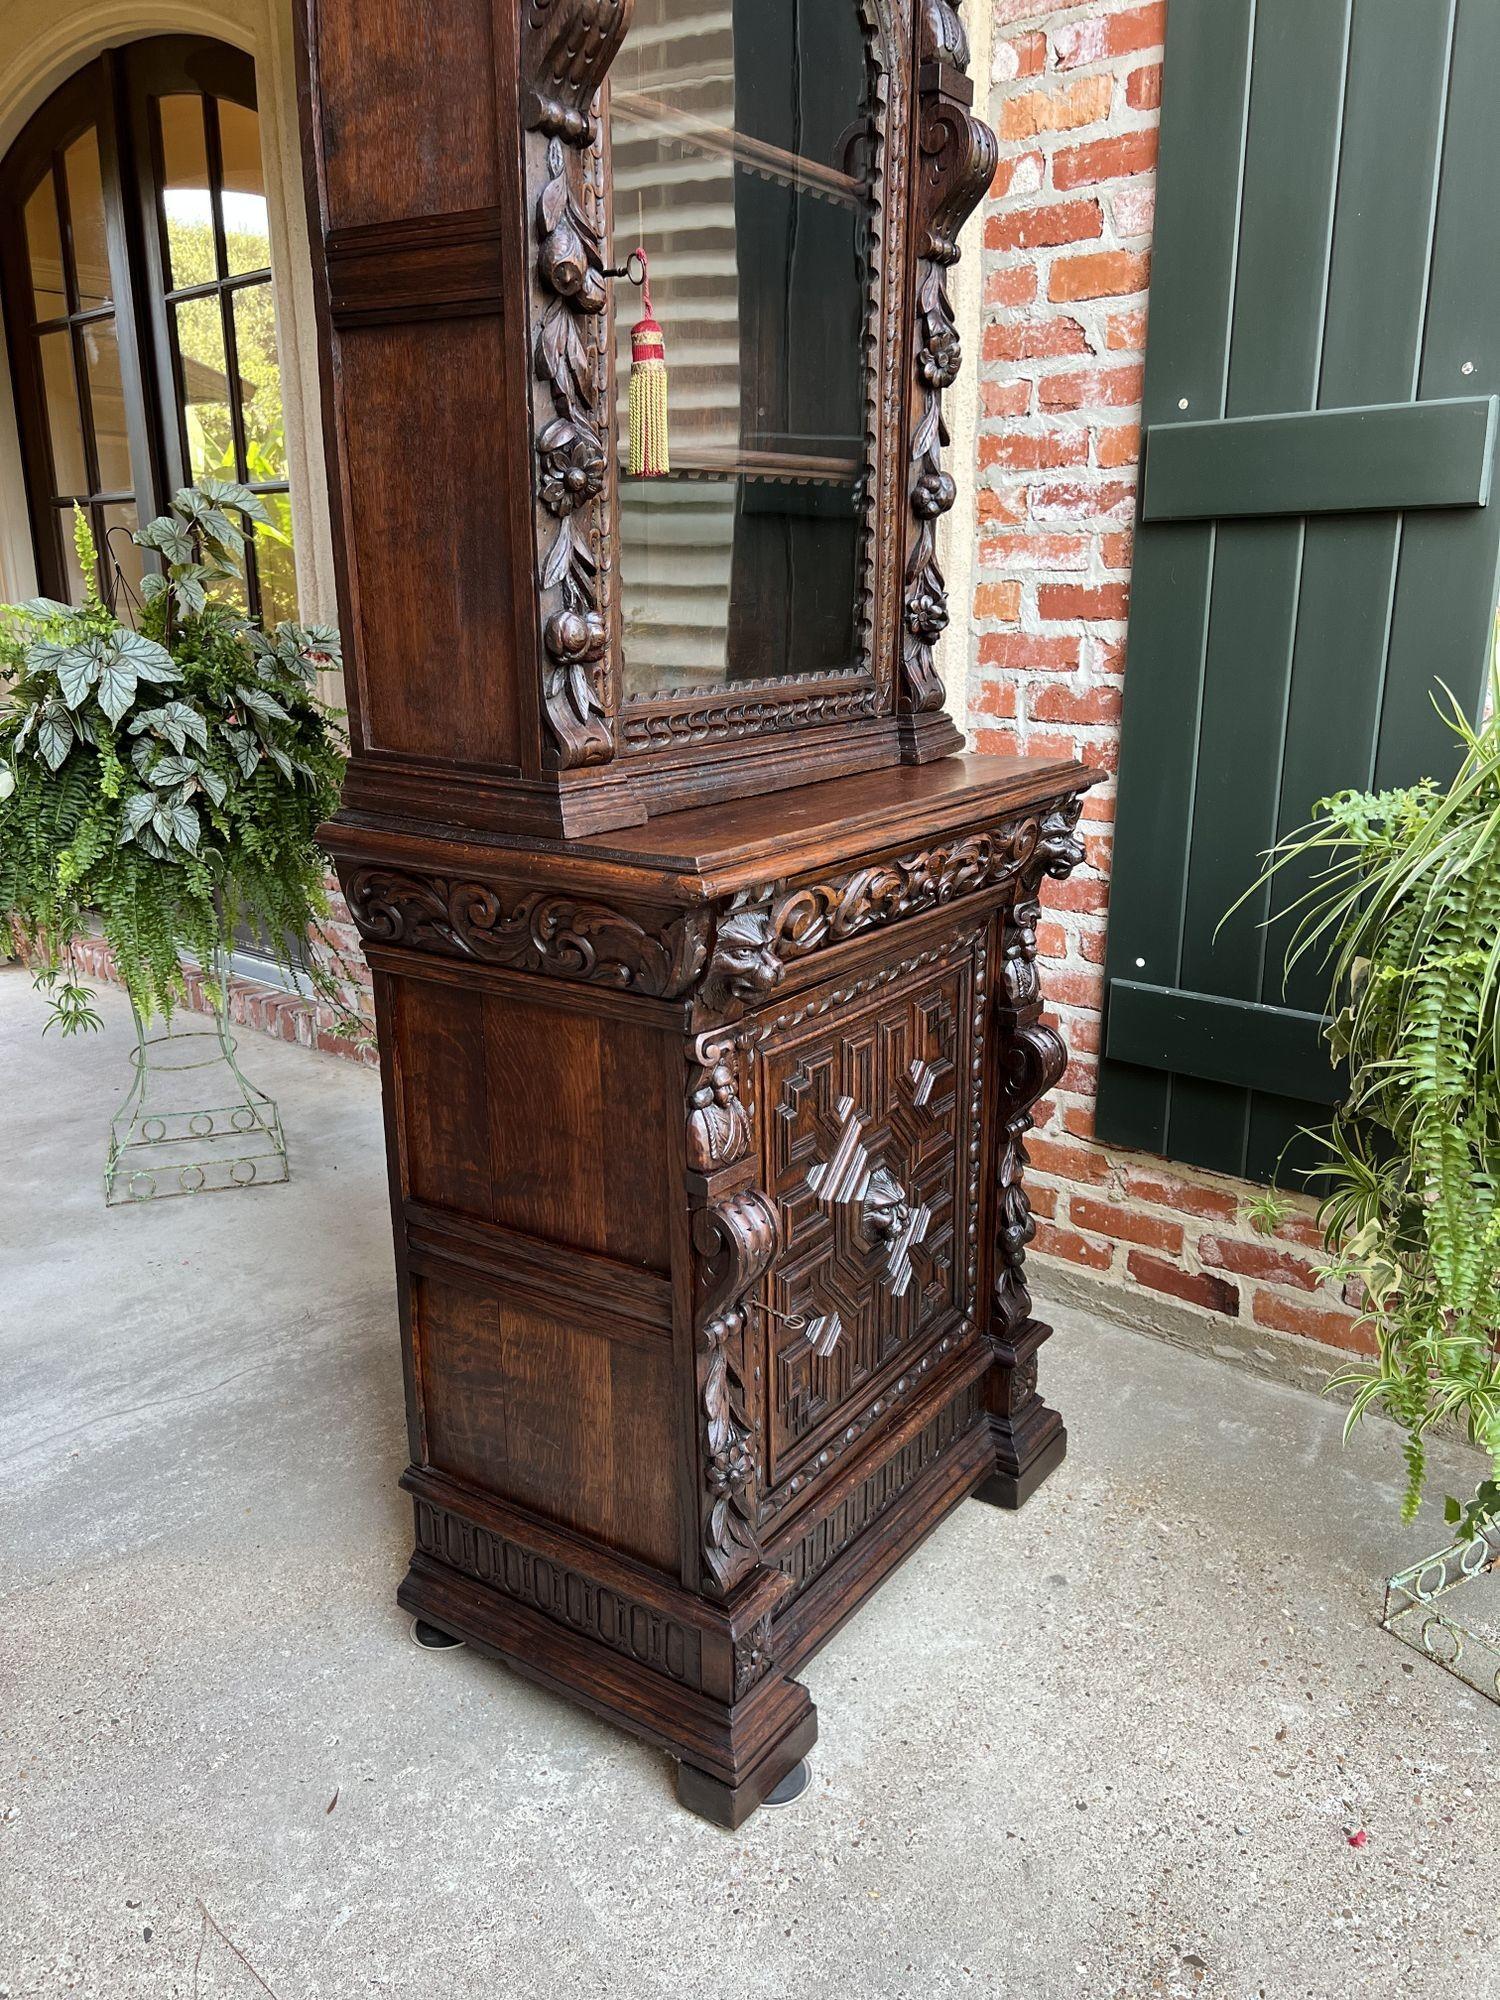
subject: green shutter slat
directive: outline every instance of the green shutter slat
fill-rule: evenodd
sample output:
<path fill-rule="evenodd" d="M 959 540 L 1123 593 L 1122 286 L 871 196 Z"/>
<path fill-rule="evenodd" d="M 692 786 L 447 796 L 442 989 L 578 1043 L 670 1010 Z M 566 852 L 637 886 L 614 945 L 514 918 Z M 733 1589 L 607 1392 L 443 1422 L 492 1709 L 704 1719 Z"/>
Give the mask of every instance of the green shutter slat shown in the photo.
<path fill-rule="evenodd" d="M 1495 116 L 1496 79 L 1500 77 L 1500 4 L 1463 0 L 1456 27 L 1418 394 L 1425 398 L 1500 391 L 1500 145 Z M 1389 674 L 1374 773 L 1380 786 L 1404 783 L 1420 773 L 1446 777 L 1456 761 L 1454 740 L 1436 715 L 1431 698 L 1438 680 L 1446 683 L 1472 718 L 1481 711 L 1500 556 L 1500 520 L 1489 515 L 1436 522 L 1418 518 L 1405 523 L 1393 621 L 1392 660 L 1406 668 Z"/>
<path fill-rule="evenodd" d="M 1423 508 L 1483 507 L 1488 501 L 1497 407 L 1496 398 L 1473 397 L 1342 410 L 1308 411 L 1151 427 L 1146 436 L 1142 517 L 1144 521 L 1263 517 Z"/>
<path fill-rule="evenodd" d="M 1191 410 L 1218 413 L 1223 407 L 1238 230 L 1239 190 L 1254 15 L 1252 0 L 1176 0 L 1167 15 L 1165 75 L 1186 78 L 1162 126 L 1152 296 L 1153 321 L 1144 394 L 1144 421 L 1161 421 L 1185 398 Z M 1181 939 L 1181 889 L 1191 821 L 1199 703 L 1215 530 L 1211 525 L 1161 526 L 1139 545 L 1133 574 L 1130 652 L 1124 691 L 1124 739 L 1152 745 L 1152 778 L 1121 805 L 1112 888 L 1110 952 L 1155 980 L 1174 976 Z M 1113 1064 L 1101 1080 L 1099 1110 L 1122 1143 L 1160 1151 L 1166 1139 L 1169 1083 L 1161 1074 Z"/>
<path fill-rule="evenodd" d="M 1282 1080 L 1287 1094 L 1310 1103 L 1332 1104 L 1339 1093 L 1338 1077 L 1330 1063 L 1320 1015 L 1228 998 L 1120 981 L 1113 984 L 1105 1055 L 1135 1065 L 1252 1089 L 1272 1073 Z"/>
<path fill-rule="evenodd" d="M 1251 908 L 1220 931 L 1220 920 L 1254 880 L 1254 859 L 1274 838 L 1279 767 L 1290 683 L 1304 531 L 1300 521 L 1228 521 L 1217 525 L 1193 828 L 1184 892 L 1183 946 L 1175 984 L 1186 991 L 1254 999 L 1267 942 Z M 1336 176 L 1338 126 L 1328 107 L 1338 103 L 1348 41 L 1344 6 L 1310 11 L 1295 0 L 1262 0 L 1257 18 L 1239 235 L 1242 251 L 1234 308 L 1226 418 L 1262 416 L 1310 406 L 1316 390 Z M 1244 1090 L 1199 1077 L 1184 1063 L 1171 1091 L 1167 1149 L 1175 1155 L 1230 1174 L 1243 1169 L 1251 1103 Z M 1268 289 L 1254 281 L 1274 255 L 1288 268 L 1279 285 Z"/>
<path fill-rule="evenodd" d="M 1405 0 L 1359 0 L 1353 20 L 1318 407 L 1326 409 L 1410 399 L 1416 384 L 1432 242 L 1434 181 L 1444 117 L 1453 23 L 1449 0 L 1438 0 L 1414 17 Z M 1277 827 L 1278 838 L 1307 823 L 1317 800 L 1342 787 L 1368 785 L 1375 775 L 1375 747 L 1382 717 L 1402 522 L 1394 512 L 1386 517 L 1315 519 L 1308 523 Z M 1321 966 L 1306 959 L 1292 973 L 1284 998 L 1304 1009 L 1321 1005 L 1326 985 Z M 1259 998 L 1282 998 L 1281 966 L 1289 927 L 1283 919 L 1274 926 Z M 1278 883 L 1269 908 L 1280 917 L 1310 885 L 1311 869 L 1294 867 Z"/>
<path fill-rule="evenodd" d="M 1451 767 L 1451 749 L 1427 698 L 1436 667 L 1472 709 L 1500 562 L 1500 508 L 1488 502 L 1500 384 L 1500 160 L 1490 102 L 1500 65 L 1500 6 L 1493 0 L 1259 0 L 1259 6 L 1178 0 L 1169 8 L 1151 325 L 1143 412 L 1147 438 L 1130 628 L 1097 1130 L 1103 1137 L 1233 1172 L 1270 1173 L 1299 1126 L 1326 1118 L 1330 1076 L 1315 1034 L 1324 976 L 1306 963 L 1281 996 L 1285 924 L 1268 936 L 1262 920 L 1307 884 L 1294 871 L 1253 895 L 1221 931 L 1220 917 L 1254 882 L 1260 853 L 1338 786 L 1402 782 Z"/>

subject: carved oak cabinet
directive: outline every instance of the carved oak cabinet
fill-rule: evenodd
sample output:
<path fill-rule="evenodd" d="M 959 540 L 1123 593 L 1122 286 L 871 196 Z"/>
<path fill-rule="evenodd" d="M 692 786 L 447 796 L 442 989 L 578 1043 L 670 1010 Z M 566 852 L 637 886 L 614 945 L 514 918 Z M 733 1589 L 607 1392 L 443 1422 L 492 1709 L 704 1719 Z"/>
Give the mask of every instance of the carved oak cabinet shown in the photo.
<path fill-rule="evenodd" d="M 402 1318 L 416 1542 L 401 1604 L 673 1753 L 685 1805 L 737 1826 L 813 1744 L 816 1716 L 797 1669 L 966 1495 L 1018 1506 L 1063 1457 L 1064 1426 L 1037 1393 L 1038 1324 L 1025 1286 L 1024 1134 L 1065 1053 L 1041 1015 L 1035 944 L 1038 885 L 1078 863 L 1079 765 L 963 755 L 932 659 L 948 617 L 937 530 L 954 497 L 942 408 L 961 358 L 945 277 L 996 161 L 993 137 L 973 113 L 964 24 L 952 0 L 450 0 L 415 13 L 385 0 L 301 0 L 301 91 L 354 752 L 342 812 L 326 834 L 375 976 Z M 670 465 L 637 466 L 623 448 L 641 248 L 669 358 Z"/>

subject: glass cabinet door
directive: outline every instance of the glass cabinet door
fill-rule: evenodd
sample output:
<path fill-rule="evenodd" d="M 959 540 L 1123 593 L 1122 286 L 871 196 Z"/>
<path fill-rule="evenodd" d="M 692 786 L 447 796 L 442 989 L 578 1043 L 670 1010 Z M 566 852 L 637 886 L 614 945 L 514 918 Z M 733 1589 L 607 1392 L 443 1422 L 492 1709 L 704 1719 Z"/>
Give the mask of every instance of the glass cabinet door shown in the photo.
<path fill-rule="evenodd" d="M 649 256 L 653 311 L 664 332 L 669 373 L 670 475 L 630 478 L 622 455 L 618 521 L 624 696 L 631 703 L 755 681 L 862 671 L 859 613 L 869 466 L 865 433 L 872 251 L 873 64 L 860 0 L 637 0 L 632 28 L 611 72 L 610 121 L 614 242 L 618 261 L 639 244 Z M 639 292 L 615 287 L 620 434 L 628 435 L 627 395 Z"/>

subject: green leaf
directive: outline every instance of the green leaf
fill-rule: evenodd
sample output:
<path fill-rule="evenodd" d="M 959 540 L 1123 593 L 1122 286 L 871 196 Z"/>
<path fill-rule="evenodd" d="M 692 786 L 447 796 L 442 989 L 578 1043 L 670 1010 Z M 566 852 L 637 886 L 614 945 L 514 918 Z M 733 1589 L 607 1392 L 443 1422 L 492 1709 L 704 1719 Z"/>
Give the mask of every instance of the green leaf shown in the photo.
<path fill-rule="evenodd" d="M 167 649 L 143 634 L 122 626 L 115 635 L 115 651 L 117 656 L 131 663 L 139 679 L 157 683 L 169 682 L 180 678 L 178 669 Z"/>
<path fill-rule="evenodd" d="M 244 729 L 225 724 L 220 726 L 244 777 L 248 780 L 254 773 L 262 757 L 262 750 L 259 742 L 252 733 Z"/>
<path fill-rule="evenodd" d="M 222 550 L 236 552 L 243 547 L 245 537 L 242 530 L 198 489 L 182 488 L 173 496 L 172 507 L 183 519 L 192 523 L 206 539 L 214 543 Z"/>
<path fill-rule="evenodd" d="M 16 609 L 34 618 L 69 618 L 76 615 L 72 607 L 63 604 L 44 596 L 37 596 L 24 601 Z"/>
<path fill-rule="evenodd" d="M 137 677 L 134 663 L 114 649 L 109 649 L 100 665 L 97 695 L 99 705 L 112 722 L 118 724 L 135 699 L 137 688 Z"/>
<path fill-rule="evenodd" d="M 191 536 L 181 522 L 167 515 L 156 518 L 132 538 L 139 545 L 157 550 L 173 565 L 193 563 L 195 549 Z"/>
<path fill-rule="evenodd" d="M 52 771 L 57 771 L 65 760 L 74 744 L 75 732 L 71 717 L 61 703 L 54 700 L 48 702 L 42 712 L 37 729 L 38 748 L 42 757 Z"/>
<path fill-rule="evenodd" d="M 211 766 L 199 765 L 197 775 L 200 783 L 216 807 L 222 806 L 227 796 L 228 788 L 227 782 L 221 774 Z"/>
<path fill-rule="evenodd" d="M 197 489 L 218 507 L 233 507 L 260 523 L 270 525 L 270 517 L 262 500 L 245 485 L 209 474 L 197 482 Z"/>
<path fill-rule="evenodd" d="M 294 776 L 294 769 L 290 758 L 279 746 L 267 739 L 263 739 L 263 747 L 266 753 L 288 781 L 292 783 Z"/>
<path fill-rule="evenodd" d="M 130 733 L 136 736 L 149 729 L 153 735 L 169 740 L 180 754 L 184 751 L 189 736 L 206 750 L 208 741 L 206 721 L 200 713 L 183 701 L 173 700 L 161 706 L 139 712 L 130 725 Z"/>
<path fill-rule="evenodd" d="M 62 697 L 70 709 L 77 709 L 86 698 L 89 691 L 100 679 L 111 652 L 106 642 L 94 637 L 68 648 L 56 659 L 56 670 Z"/>
<path fill-rule="evenodd" d="M 199 766 L 195 759 L 170 754 L 160 758 L 151 768 L 148 775 L 151 784 L 163 789 L 169 789 L 198 774 Z"/>
<path fill-rule="evenodd" d="M 122 811 L 122 823 L 117 845 L 123 845 L 135 837 L 151 818 L 159 802 L 151 792 L 142 791 L 134 794 L 126 801 Z"/>
<path fill-rule="evenodd" d="M 195 565 L 193 573 L 180 576 L 174 574 L 171 586 L 173 596 L 183 616 L 195 616 L 203 610 L 207 601 L 207 592 L 201 579 L 202 571 Z"/>
<path fill-rule="evenodd" d="M 157 571 L 147 571 L 142 576 L 140 586 L 142 596 L 145 602 L 151 603 L 166 592 L 168 585 L 167 578 Z"/>
<path fill-rule="evenodd" d="M 56 674 L 61 660 L 73 649 L 69 643 L 50 640 L 38 639 L 29 646 L 24 657 L 27 672 L 34 674 Z"/>
<path fill-rule="evenodd" d="M 290 721 L 290 717 L 286 709 L 267 690 L 236 683 L 235 694 L 244 706 L 259 715 L 272 719 Z"/>
<path fill-rule="evenodd" d="M 198 851 L 201 833 L 201 824 L 197 813 L 191 805 L 177 801 L 170 808 L 170 823 L 173 836 L 179 845 L 193 853 Z"/>

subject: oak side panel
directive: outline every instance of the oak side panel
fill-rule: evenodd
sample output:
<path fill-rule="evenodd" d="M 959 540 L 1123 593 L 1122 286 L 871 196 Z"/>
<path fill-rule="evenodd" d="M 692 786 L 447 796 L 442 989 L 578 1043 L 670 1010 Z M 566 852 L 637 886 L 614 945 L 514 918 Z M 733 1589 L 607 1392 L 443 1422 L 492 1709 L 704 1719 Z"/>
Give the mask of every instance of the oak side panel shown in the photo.
<path fill-rule="evenodd" d="M 503 393 L 505 321 L 495 316 L 346 329 L 340 341 L 340 410 L 351 524 L 348 553 L 357 580 L 358 662 L 365 750 L 515 769 L 519 753 L 514 666 L 506 645 L 515 582 L 512 543 L 494 532 L 494 510 L 515 470 L 496 411 Z"/>
<path fill-rule="evenodd" d="M 494 94 L 491 0 L 443 0 L 442 6 L 414 8 L 405 0 L 359 0 L 359 4 L 319 4 L 315 17 L 328 223 L 339 228 L 488 206 L 501 199 L 500 136 Z"/>
<path fill-rule="evenodd" d="M 629 1343 L 612 1340 L 606 1328 L 584 1326 L 566 1314 L 421 1276 L 413 1285 L 413 1325 L 430 1465 L 434 1468 L 669 1572 L 677 1567 L 679 1539 L 673 1465 L 671 1341 Z"/>
<path fill-rule="evenodd" d="M 489 1152 L 493 1175 L 491 1219 L 508 1228 L 600 1253 L 643 1268 L 667 1274 L 671 1267 L 670 1222 L 675 1198 L 669 1180 L 667 1134 L 684 1116 L 673 1063 L 677 1046 L 663 1031 L 612 1018 L 552 1008 L 543 994 L 535 1005 L 493 995 L 485 1000 Z"/>
<path fill-rule="evenodd" d="M 401 1120 L 404 1133 L 407 1185 L 402 1192 L 432 1207 L 485 1221 L 492 1220 L 492 1179 L 485 1085 L 484 994 L 434 982 L 392 981 L 392 1017 L 400 1053 Z"/>

